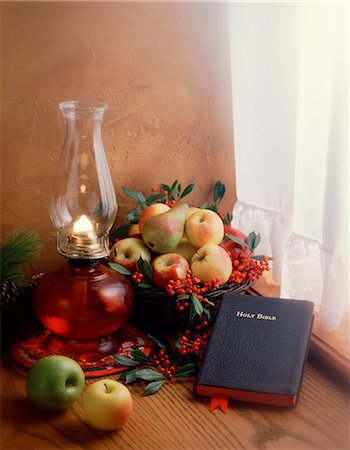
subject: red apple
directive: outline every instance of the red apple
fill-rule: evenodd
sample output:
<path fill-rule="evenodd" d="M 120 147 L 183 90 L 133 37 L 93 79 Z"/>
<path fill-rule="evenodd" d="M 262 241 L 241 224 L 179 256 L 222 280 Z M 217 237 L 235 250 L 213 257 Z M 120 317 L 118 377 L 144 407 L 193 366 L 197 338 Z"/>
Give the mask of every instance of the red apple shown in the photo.
<path fill-rule="evenodd" d="M 153 272 L 153 282 L 157 287 L 161 288 L 165 288 L 170 280 L 182 280 L 186 278 L 186 272 L 189 268 L 189 264 L 187 260 L 182 256 L 176 253 L 164 253 L 155 258 L 152 262 Z"/>
<path fill-rule="evenodd" d="M 253 252 L 247 247 L 241 245 L 233 241 L 229 237 L 224 236 L 223 240 L 219 245 L 231 253 L 232 259 L 237 259 L 242 252 L 244 256 L 249 257 Z M 247 244 L 247 236 L 242 232 L 237 229 L 232 227 L 231 225 L 224 226 L 225 235 L 230 234 L 236 237 Z"/>
<path fill-rule="evenodd" d="M 137 269 L 137 263 L 141 256 L 146 261 L 150 262 L 152 257 L 151 253 L 149 249 L 142 240 L 134 237 L 127 238 L 121 239 L 115 243 L 111 249 L 109 260 L 112 262 L 115 262 L 121 265 L 130 271 L 134 273 Z"/>
<path fill-rule="evenodd" d="M 145 223 L 149 218 L 155 215 L 161 214 L 170 210 L 171 208 L 167 205 L 163 203 L 155 203 L 145 208 L 141 215 L 139 219 L 139 223 L 138 223 L 140 231 L 142 234 L 142 230 Z"/>
<path fill-rule="evenodd" d="M 191 261 L 191 268 L 193 275 L 199 278 L 203 282 L 211 282 L 214 278 L 219 278 L 219 285 L 225 284 L 229 279 L 232 272 L 232 264 L 231 259 L 226 251 L 218 245 L 208 244 L 197 250 Z"/>
<path fill-rule="evenodd" d="M 185 229 L 186 237 L 194 247 L 199 248 L 209 244 L 218 244 L 222 241 L 224 234 L 224 226 L 222 220 L 217 213 L 208 209 L 200 209 L 189 216 L 185 225 Z"/>

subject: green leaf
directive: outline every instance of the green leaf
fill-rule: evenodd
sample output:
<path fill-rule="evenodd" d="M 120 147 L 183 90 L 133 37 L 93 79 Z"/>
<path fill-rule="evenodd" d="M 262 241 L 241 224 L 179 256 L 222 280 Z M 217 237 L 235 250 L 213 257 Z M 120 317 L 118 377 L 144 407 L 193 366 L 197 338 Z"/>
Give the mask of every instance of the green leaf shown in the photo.
<path fill-rule="evenodd" d="M 148 336 L 151 340 L 155 342 L 156 345 L 160 348 L 166 349 L 166 345 L 158 338 L 155 336 L 151 334 L 148 334 Z"/>
<path fill-rule="evenodd" d="M 127 236 L 127 234 L 130 228 L 131 224 L 129 222 L 128 224 L 124 224 L 117 228 L 110 236 L 110 240 L 113 241 L 117 238 L 121 238 Z"/>
<path fill-rule="evenodd" d="M 215 307 L 215 303 L 211 301 L 207 300 L 206 303 L 211 306 L 214 307 Z"/>
<path fill-rule="evenodd" d="M 261 241 L 261 237 L 260 233 L 256 234 L 254 231 L 250 233 L 247 238 L 247 243 L 249 247 L 252 251 L 258 246 Z"/>
<path fill-rule="evenodd" d="M 178 183 L 178 182 L 177 178 L 172 185 L 171 188 L 171 192 L 173 192 Z"/>
<path fill-rule="evenodd" d="M 165 184 L 161 184 L 160 188 L 162 192 L 163 191 L 166 190 L 169 194 L 171 190 L 169 186 Z"/>
<path fill-rule="evenodd" d="M 123 186 L 122 189 L 125 194 L 129 197 L 136 201 L 136 202 L 140 203 L 140 198 L 139 194 L 141 194 L 143 197 L 143 194 L 139 192 L 131 190 L 130 188 L 126 187 Z"/>
<path fill-rule="evenodd" d="M 166 380 L 161 380 L 157 381 L 154 381 L 148 384 L 145 389 L 144 391 L 144 395 L 151 395 L 157 392 L 166 382 Z"/>
<path fill-rule="evenodd" d="M 137 348 L 135 348 L 131 350 L 131 353 L 134 359 L 142 363 L 148 363 L 152 362 L 150 358 L 143 352 L 139 349 Z"/>
<path fill-rule="evenodd" d="M 120 375 L 118 381 L 125 381 L 127 385 L 128 384 L 129 384 L 136 381 L 136 373 L 137 369 L 133 369 L 124 372 Z"/>
<path fill-rule="evenodd" d="M 198 299 L 195 294 L 192 294 L 191 299 L 191 301 L 194 307 L 194 309 L 197 315 L 200 316 L 202 315 L 204 309 L 202 304 Z"/>
<path fill-rule="evenodd" d="M 255 256 L 250 256 L 251 259 L 260 261 L 264 259 L 263 258 L 266 256 L 262 255 L 253 255 Z M 274 259 L 272 257 L 268 257 L 266 258 L 270 261 Z"/>
<path fill-rule="evenodd" d="M 161 200 L 165 199 L 165 195 L 161 193 L 155 193 L 151 195 L 146 200 L 147 207 L 148 206 L 157 202 L 157 200 Z"/>
<path fill-rule="evenodd" d="M 128 222 L 132 224 L 137 224 L 142 212 L 141 207 L 139 206 L 137 206 L 130 211 L 128 212 L 127 217 Z"/>
<path fill-rule="evenodd" d="M 125 379 L 125 384 L 129 384 L 134 383 L 137 379 L 136 372 L 136 368 L 135 370 L 129 371 L 126 376 Z"/>
<path fill-rule="evenodd" d="M 143 275 L 146 279 L 148 281 L 152 283 L 153 279 L 153 271 L 152 267 L 149 263 L 149 262 L 145 260 L 140 257 L 137 263 L 138 268 L 139 270 Z"/>
<path fill-rule="evenodd" d="M 124 275 L 128 275 L 129 276 L 133 274 L 130 271 L 119 264 L 117 263 L 108 262 L 109 267 L 110 267 L 114 270 Z"/>
<path fill-rule="evenodd" d="M 173 375 L 174 378 L 185 378 L 193 376 L 196 372 L 197 371 L 197 367 L 195 363 L 189 363 L 176 370 Z"/>
<path fill-rule="evenodd" d="M 214 202 L 216 203 L 221 201 L 225 193 L 226 189 L 224 184 L 223 184 L 219 181 L 217 181 L 214 187 L 213 198 L 214 198 Z"/>
<path fill-rule="evenodd" d="M 188 299 L 191 296 L 188 294 L 178 294 L 177 297 L 176 301 L 179 301 Z"/>
<path fill-rule="evenodd" d="M 146 381 L 153 381 L 165 379 L 165 376 L 161 373 L 151 369 L 139 369 L 141 370 L 137 370 L 136 375 L 137 378 Z"/>
<path fill-rule="evenodd" d="M 188 185 L 184 190 L 180 196 L 180 198 L 182 198 L 189 194 L 190 193 L 191 193 L 194 188 L 195 184 L 193 183 L 192 183 Z"/>
<path fill-rule="evenodd" d="M 191 323 L 193 322 L 196 316 L 196 314 L 193 302 L 190 303 L 189 314 L 189 319 Z"/>
<path fill-rule="evenodd" d="M 148 283 L 142 282 L 141 282 L 137 284 L 137 286 L 143 288 L 148 289 L 153 287 L 154 286 Z"/>
<path fill-rule="evenodd" d="M 226 233 L 225 236 L 232 240 L 232 241 L 236 243 L 242 247 L 250 248 L 247 243 L 244 242 L 244 241 L 233 235 L 228 233 Z"/>
<path fill-rule="evenodd" d="M 118 363 L 123 366 L 132 367 L 138 366 L 139 364 L 138 362 L 130 358 L 123 355 L 115 354 L 117 355 L 113 355 L 113 357 L 116 361 Z"/>
<path fill-rule="evenodd" d="M 211 315 L 208 309 L 207 309 L 203 307 L 203 314 L 208 318 L 206 319 L 210 321 L 211 319 Z"/>

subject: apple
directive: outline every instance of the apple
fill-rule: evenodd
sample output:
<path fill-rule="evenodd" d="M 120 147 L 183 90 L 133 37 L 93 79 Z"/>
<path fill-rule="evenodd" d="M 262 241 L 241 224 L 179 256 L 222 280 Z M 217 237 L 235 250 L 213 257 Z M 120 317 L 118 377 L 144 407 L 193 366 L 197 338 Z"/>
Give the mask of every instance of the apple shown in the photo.
<path fill-rule="evenodd" d="M 186 278 L 186 272 L 190 267 L 188 261 L 182 256 L 176 253 L 165 253 L 158 256 L 152 261 L 153 275 L 153 282 L 157 287 L 161 288 L 165 288 L 170 280 L 182 280 Z"/>
<path fill-rule="evenodd" d="M 219 245 L 227 251 L 231 253 L 232 259 L 238 259 L 240 253 L 243 253 L 244 256 L 248 257 L 254 252 L 247 247 L 242 246 L 236 243 L 229 238 L 225 236 Z M 243 233 L 230 225 L 224 226 L 225 235 L 230 234 L 238 238 L 243 242 L 247 243 L 247 236 Z"/>
<path fill-rule="evenodd" d="M 137 263 L 141 256 L 146 261 L 150 262 L 152 258 L 151 252 L 145 244 L 142 239 L 131 237 L 118 240 L 111 248 L 109 260 L 112 262 L 115 262 L 121 265 L 130 271 L 133 272 L 137 271 Z"/>
<path fill-rule="evenodd" d="M 35 405 L 45 409 L 54 410 L 61 410 L 67 408 L 78 399 L 84 387 L 85 377 L 83 370 L 76 361 L 68 357 L 61 355 L 52 355 L 42 358 L 35 363 L 29 371 L 26 378 L 26 389 L 28 397 Z"/>
<path fill-rule="evenodd" d="M 139 223 L 138 223 L 141 234 L 142 230 L 145 223 L 150 217 L 169 211 L 171 208 L 167 205 L 163 203 L 155 203 L 145 208 L 141 215 L 139 219 Z"/>
<path fill-rule="evenodd" d="M 90 425 L 99 430 L 105 431 L 118 429 L 124 426 L 131 415 L 133 407 L 133 403 L 131 395 L 128 389 L 123 384 L 111 379 L 102 379 L 90 385 L 85 392 L 83 398 L 82 405 L 86 420 Z"/>
<path fill-rule="evenodd" d="M 187 217 L 187 219 L 195 212 L 200 211 L 200 208 L 195 206 L 189 206 Z"/>
<path fill-rule="evenodd" d="M 187 238 L 194 247 L 200 248 L 208 244 L 219 244 L 222 240 L 224 236 L 224 226 L 222 221 L 218 214 L 211 210 L 207 209 L 201 209 L 198 211 L 193 213 L 187 220 L 185 226 L 185 233 Z"/>
<path fill-rule="evenodd" d="M 138 224 L 131 224 L 131 225 L 128 232 L 128 237 L 140 237 L 141 239 L 141 232 Z"/>
<path fill-rule="evenodd" d="M 198 249 L 193 257 L 191 261 L 191 268 L 193 275 L 199 278 L 203 282 L 211 282 L 214 278 L 219 278 L 219 285 L 225 284 L 229 280 L 232 270 L 232 264 L 231 259 L 227 252 L 223 248 L 218 245 L 212 244 L 208 244 Z"/>
<path fill-rule="evenodd" d="M 174 253 L 176 253 L 182 256 L 190 263 L 192 258 L 196 251 L 196 248 L 185 238 L 183 238 L 178 246 L 174 251 Z"/>

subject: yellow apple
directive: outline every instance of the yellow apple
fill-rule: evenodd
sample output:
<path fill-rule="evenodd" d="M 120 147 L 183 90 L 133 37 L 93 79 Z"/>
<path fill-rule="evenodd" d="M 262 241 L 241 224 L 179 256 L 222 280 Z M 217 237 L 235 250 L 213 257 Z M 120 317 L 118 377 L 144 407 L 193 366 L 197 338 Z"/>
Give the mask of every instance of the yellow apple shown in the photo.
<path fill-rule="evenodd" d="M 137 263 L 140 257 L 146 261 L 150 262 L 152 257 L 151 252 L 145 244 L 142 239 L 134 237 L 127 238 L 121 239 L 114 244 L 111 249 L 110 254 L 109 261 L 118 263 L 130 271 L 134 273 L 137 269 Z"/>
<path fill-rule="evenodd" d="M 200 208 L 198 207 L 193 206 L 189 206 L 188 214 L 187 215 L 187 219 L 195 212 L 200 211 Z"/>
<path fill-rule="evenodd" d="M 191 263 L 191 268 L 193 275 L 199 278 L 203 282 L 210 282 L 215 278 L 219 279 L 219 285 L 225 284 L 229 280 L 232 270 L 232 262 L 227 252 L 220 246 L 212 244 L 208 244 L 198 249 L 192 258 Z"/>
<path fill-rule="evenodd" d="M 193 213 L 187 220 L 185 226 L 185 233 L 187 238 L 194 247 L 199 248 L 209 244 L 219 244 L 222 240 L 224 236 L 224 226 L 222 221 L 218 214 L 211 210 L 207 209 L 201 209 Z"/>
<path fill-rule="evenodd" d="M 128 233 L 128 237 L 139 236 L 141 236 L 141 232 L 138 224 L 132 224 L 129 229 Z"/>
<path fill-rule="evenodd" d="M 83 411 L 85 415 L 86 421 L 96 429 L 105 431 L 118 429 L 125 425 L 131 415 L 133 407 L 132 397 L 128 389 L 122 384 L 111 379 L 102 379 L 90 385 L 85 392 L 82 402 Z"/>
<path fill-rule="evenodd" d="M 191 262 L 191 260 L 196 251 L 196 248 L 185 238 L 183 238 L 178 246 L 174 251 L 174 253 L 176 253 L 182 256 L 189 262 Z"/>
<path fill-rule="evenodd" d="M 167 205 L 163 203 L 155 203 L 145 208 L 141 215 L 139 219 L 139 223 L 138 223 L 141 234 L 142 230 L 145 223 L 150 217 L 169 211 L 171 208 Z"/>

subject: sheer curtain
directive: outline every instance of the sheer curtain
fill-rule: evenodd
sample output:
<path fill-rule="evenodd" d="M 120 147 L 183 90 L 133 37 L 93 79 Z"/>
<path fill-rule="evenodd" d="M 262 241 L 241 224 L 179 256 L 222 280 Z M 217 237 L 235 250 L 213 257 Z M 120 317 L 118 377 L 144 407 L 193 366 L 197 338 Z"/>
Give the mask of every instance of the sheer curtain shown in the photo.
<path fill-rule="evenodd" d="M 348 3 L 306 3 L 231 3 L 231 52 L 234 131 L 237 195 L 238 199 L 233 212 L 233 225 L 244 231 L 258 230 L 263 238 L 257 251 L 273 256 L 274 278 L 281 283 L 281 296 L 286 298 L 309 299 L 319 308 L 323 326 L 328 329 L 336 329 L 349 306 L 349 237 L 348 132 L 348 75 L 349 39 L 348 32 L 349 12 Z"/>

